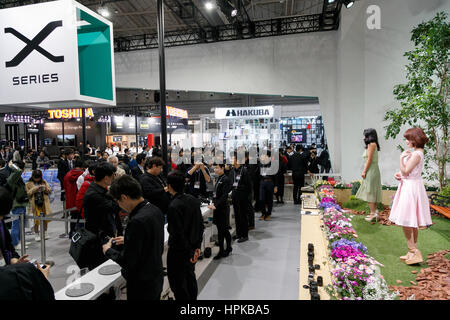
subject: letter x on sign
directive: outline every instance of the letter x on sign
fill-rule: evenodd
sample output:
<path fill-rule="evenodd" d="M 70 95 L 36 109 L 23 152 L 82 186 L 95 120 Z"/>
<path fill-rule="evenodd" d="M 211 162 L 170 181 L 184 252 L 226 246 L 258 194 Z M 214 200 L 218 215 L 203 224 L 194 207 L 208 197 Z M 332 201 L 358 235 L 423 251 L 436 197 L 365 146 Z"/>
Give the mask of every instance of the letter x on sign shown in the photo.
<path fill-rule="evenodd" d="M 39 52 L 50 60 L 54 62 L 64 62 L 64 56 L 55 56 L 51 54 L 43 48 L 39 46 L 42 41 L 56 28 L 62 26 L 62 21 L 55 21 L 48 23 L 31 41 L 13 28 L 5 28 L 5 33 L 10 33 L 27 44 L 11 61 L 6 62 L 6 67 L 14 67 L 19 65 L 31 52 L 35 50 Z"/>

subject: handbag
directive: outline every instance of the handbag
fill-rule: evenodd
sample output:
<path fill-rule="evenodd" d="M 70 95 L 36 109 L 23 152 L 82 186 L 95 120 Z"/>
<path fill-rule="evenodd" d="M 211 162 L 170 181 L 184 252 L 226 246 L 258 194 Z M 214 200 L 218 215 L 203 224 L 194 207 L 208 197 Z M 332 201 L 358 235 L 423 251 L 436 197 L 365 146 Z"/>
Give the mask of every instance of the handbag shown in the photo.
<path fill-rule="evenodd" d="M 97 235 L 91 232 L 83 227 L 77 230 L 73 235 L 71 239 L 71 243 L 69 253 L 77 264 L 80 269 L 87 267 L 92 261 L 92 253 L 99 249 L 99 243 Z M 80 219 L 78 218 L 77 225 Z"/>

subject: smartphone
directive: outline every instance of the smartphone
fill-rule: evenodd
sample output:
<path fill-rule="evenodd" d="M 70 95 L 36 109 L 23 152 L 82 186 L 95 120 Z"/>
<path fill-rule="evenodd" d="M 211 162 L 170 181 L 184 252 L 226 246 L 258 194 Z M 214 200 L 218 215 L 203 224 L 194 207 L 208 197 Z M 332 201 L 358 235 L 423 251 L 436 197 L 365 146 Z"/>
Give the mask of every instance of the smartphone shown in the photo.
<path fill-rule="evenodd" d="M 33 267 L 34 265 L 37 269 L 36 263 L 38 261 L 35 259 L 31 260 L 29 263 L 33 264 Z M 40 266 L 42 269 L 46 269 L 47 267 L 48 266 L 44 264 L 40 264 Z"/>

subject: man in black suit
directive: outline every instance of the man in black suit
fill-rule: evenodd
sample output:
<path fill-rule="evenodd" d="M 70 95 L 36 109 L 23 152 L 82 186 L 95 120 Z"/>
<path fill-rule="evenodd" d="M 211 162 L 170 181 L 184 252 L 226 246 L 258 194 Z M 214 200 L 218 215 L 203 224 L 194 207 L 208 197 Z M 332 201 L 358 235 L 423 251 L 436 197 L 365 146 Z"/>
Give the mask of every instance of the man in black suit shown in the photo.
<path fill-rule="evenodd" d="M 168 185 L 169 191 L 173 198 L 169 206 L 168 213 L 168 226 L 169 238 L 168 243 L 169 247 L 167 257 L 167 270 L 168 278 L 171 289 L 174 293 L 176 300 L 196 300 L 198 292 L 197 282 L 195 274 L 195 264 L 200 254 L 200 249 L 203 236 L 204 227 L 202 214 L 200 209 L 201 203 L 197 198 L 183 192 L 185 184 L 185 179 L 183 174 L 178 171 L 169 172 L 168 179 Z"/>
<path fill-rule="evenodd" d="M 147 158 L 144 165 L 145 173 L 139 176 L 139 181 L 141 185 L 143 193 L 143 197 L 148 201 L 159 208 L 165 216 L 167 213 L 168 207 L 170 200 L 167 184 L 161 176 L 162 169 L 165 164 L 161 158 L 157 157 Z"/>
<path fill-rule="evenodd" d="M 214 186 L 213 201 L 208 207 L 213 210 L 213 222 L 217 227 L 218 231 L 219 253 L 212 259 L 217 260 L 226 257 L 232 252 L 231 241 L 231 236 L 229 232 L 230 208 L 228 201 L 228 195 L 232 188 L 231 180 L 225 175 L 225 164 L 216 164 L 214 167 L 214 171 L 218 177 Z M 224 248 L 224 240 L 226 240 L 227 246 L 226 251 Z"/>
<path fill-rule="evenodd" d="M 71 149 L 67 149 L 61 156 L 61 157 L 58 162 L 58 172 L 57 177 L 60 182 L 61 186 L 61 191 L 64 190 L 64 178 L 67 173 L 71 170 L 73 169 L 73 165 L 74 151 Z M 62 191 L 61 193 L 61 200 L 62 202 L 65 198 L 64 199 L 64 194 Z"/>
<path fill-rule="evenodd" d="M 6 165 L 6 161 L 4 159 L 0 159 L 0 186 L 5 186 L 7 182 L 7 178 L 9 177 L 10 172 L 7 167 Z"/>
<path fill-rule="evenodd" d="M 293 196 L 294 204 L 301 204 L 301 197 L 302 193 L 301 189 L 304 185 L 305 178 L 304 177 L 307 171 L 309 152 L 303 152 L 303 148 L 300 144 L 296 146 L 296 152 L 289 159 L 290 166 L 292 170 L 292 176 L 294 185 L 293 190 Z"/>
<path fill-rule="evenodd" d="M 131 173 L 132 177 L 139 181 L 139 178 L 145 171 L 144 167 L 146 159 L 146 155 L 143 153 L 141 153 L 136 156 L 136 161 L 138 165 L 132 169 L 131 168 Z"/>
<path fill-rule="evenodd" d="M 122 274 L 127 282 L 127 300 L 160 300 L 164 280 L 162 255 L 164 250 L 164 220 L 162 212 L 155 206 L 146 201 L 142 196 L 142 191 L 138 182 L 129 176 L 123 175 L 112 183 L 110 193 L 122 209 L 129 213 L 129 220 L 126 231 L 125 236 L 112 238 L 103 247 L 104 254 L 109 258 L 117 262 L 122 268 Z M 121 251 L 116 249 L 123 246 Z"/>

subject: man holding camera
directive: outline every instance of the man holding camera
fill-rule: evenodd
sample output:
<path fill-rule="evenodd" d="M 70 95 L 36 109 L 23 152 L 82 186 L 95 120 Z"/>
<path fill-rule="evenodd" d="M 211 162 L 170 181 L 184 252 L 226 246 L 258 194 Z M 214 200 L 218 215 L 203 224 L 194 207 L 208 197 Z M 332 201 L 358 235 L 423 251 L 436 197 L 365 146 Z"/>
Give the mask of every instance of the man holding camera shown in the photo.
<path fill-rule="evenodd" d="M 126 175 L 114 180 L 110 188 L 110 194 L 117 202 L 120 207 L 129 213 L 129 221 L 126 229 L 125 236 L 111 238 L 107 243 L 103 245 L 103 253 L 109 258 L 121 265 L 122 269 L 122 274 L 127 282 L 127 300 L 160 300 L 163 284 L 163 269 L 162 256 L 164 248 L 164 218 L 162 213 L 158 208 L 147 201 L 142 196 L 142 190 L 140 184 L 132 177 Z M 119 251 L 116 247 L 123 245 L 123 250 Z"/>

